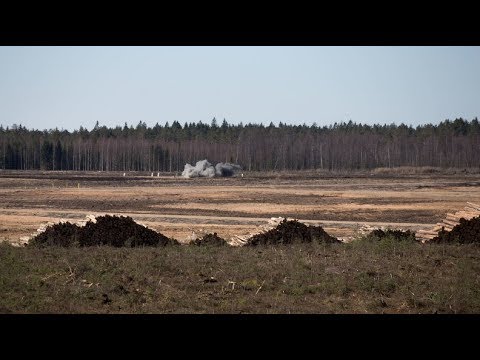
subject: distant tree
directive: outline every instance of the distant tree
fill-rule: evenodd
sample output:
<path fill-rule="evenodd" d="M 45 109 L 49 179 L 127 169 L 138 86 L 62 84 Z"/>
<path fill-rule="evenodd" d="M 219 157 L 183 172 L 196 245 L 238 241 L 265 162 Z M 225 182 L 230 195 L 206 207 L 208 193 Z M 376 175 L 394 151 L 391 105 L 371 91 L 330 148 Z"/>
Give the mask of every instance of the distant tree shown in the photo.
<path fill-rule="evenodd" d="M 62 148 L 61 144 L 59 140 L 57 140 L 57 142 L 55 146 L 53 158 L 53 162 L 52 166 L 53 170 L 62 170 Z"/>
<path fill-rule="evenodd" d="M 53 166 L 53 147 L 52 143 L 48 141 L 44 141 L 41 148 L 41 151 L 40 166 L 42 170 L 52 170 Z"/>
<path fill-rule="evenodd" d="M 211 128 L 213 129 L 217 129 L 218 127 L 217 121 L 215 117 L 214 117 L 211 122 Z"/>
<path fill-rule="evenodd" d="M 183 127 L 176 119 L 170 127 L 168 122 L 163 126 L 156 124 L 151 128 L 142 121 L 135 127 L 126 125 L 108 128 L 97 123 L 91 131 L 81 126 L 72 132 L 56 129 L 42 131 L 26 129 L 22 124 L 9 127 L 0 126 L 0 169 L 106 170 L 181 171 L 183 164 L 206 158 L 212 161 L 233 161 L 250 170 L 337 169 L 368 169 L 376 167 L 411 166 L 480 167 L 480 125 L 477 118 L 470 121 L 460 118 L 453 120 L 446 119 L 437 125 L 425 124 L 414 128 L 405 124 L 376 125 L 358 124 L 350 120 L 320 127 L 316 124 L 289 125 L 282 122 L 276 127 L 272 122 L 267 126 L 252 123 L 229 125 L 224 118 L 219 128 L 214 117 L 210 125 L 200 122 L 185 123 Z"/>
<path fill-rule="evenodd" d="M 225 118 L 224 118 L 222 122 L 222 123 L 221 127 L 223 131 L 226 131 L 227 130 L 229 126 Z"/>

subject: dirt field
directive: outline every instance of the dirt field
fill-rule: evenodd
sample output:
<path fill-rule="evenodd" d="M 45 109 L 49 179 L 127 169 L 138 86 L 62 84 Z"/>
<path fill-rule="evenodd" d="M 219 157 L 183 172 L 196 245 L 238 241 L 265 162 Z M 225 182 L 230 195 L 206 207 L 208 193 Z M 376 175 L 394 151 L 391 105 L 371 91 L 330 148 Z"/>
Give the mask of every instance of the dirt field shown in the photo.
<path fill-rule="evenodd" d="M 310 172 L 288 173 L 246 173 L 244 178 L 204 178 L 184 179 L 178 176 L 168 175 L 151 177 L 149 173 L 115 173 L 41 172 L 0 170 L 0 240 L 17 241 L 20 237 L 31 235 L 41 224 L 62 219 L 73 221 L 84 219 L 87 214 L 107 214 L 127 215 L 157 231 L 184 242 L 193 232 L 217 232 L 219 236 L 227 238 L 248 233 L 272 217 L 282 216 L 296 218 L 306 223 L 323 226 L 328 233 L 341 237 L 353 236 L 362 224 L 376 225 L 415 230 L 430 228 L 449 212 L 463 209 L 467 201 L 480 203 L 480 174 L 446 175 L 398 175 L 359 173 L 346 176 L 335 174 Z"/>

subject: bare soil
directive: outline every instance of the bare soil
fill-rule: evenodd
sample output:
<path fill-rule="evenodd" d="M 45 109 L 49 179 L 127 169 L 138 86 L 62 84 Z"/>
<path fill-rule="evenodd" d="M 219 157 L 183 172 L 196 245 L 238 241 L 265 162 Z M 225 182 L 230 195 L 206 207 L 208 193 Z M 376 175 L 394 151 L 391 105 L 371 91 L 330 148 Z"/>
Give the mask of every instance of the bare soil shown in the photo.
<path fill-rule="evenodd" d="M 81 220 L 88 214 L 102 215 L 107 214 L 129 216 L 168 236 L 185 243 L 192 233 L 217 233 L 219 237 L 227 239 L 234 235 L 246 234 L 253 231 L 271 217 L 283 216 L 297 219 L 307 224 L 321 226 L 331 235 L 339 237 L 352 236 L 363 223 L 415 231 L 424 228 L 429 228 L 445 216 L 447 212 L 463 209 L 467 201 L 480 203 L 480 174 L 450 174 L 396 175 L 369 173 L 365 172 L 345 175 L 313 172 L 281 173 L 245 173 L 245 178 L 201 178 L 187 179 L 165 174 L 159 177 L 151 177 L 146 173 L 116 173 L 94 172 L 88 173 L 70 172 L 0 171 L 0 240 L 17 241 L 20 237 L 31 235 L 42 223 L 64 219 L 71 221 Z"/>

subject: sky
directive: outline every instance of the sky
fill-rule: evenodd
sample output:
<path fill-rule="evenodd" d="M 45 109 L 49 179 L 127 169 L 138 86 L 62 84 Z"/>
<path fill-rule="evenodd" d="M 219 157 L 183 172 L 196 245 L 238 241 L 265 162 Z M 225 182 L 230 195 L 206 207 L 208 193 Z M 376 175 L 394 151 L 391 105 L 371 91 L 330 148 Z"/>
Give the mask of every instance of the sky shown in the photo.
<path fill-rule="evenodd" d="M 126 123 L 135 126 L 141 121 L 150 126 L 178 120 L 181 124 L 201 121 L 209 124 L 214 116 L 220 124 L 224 118 L 230 123 L 260 123 L 315 124 L 322 126 L 349 120 L 365 124 L 405 124 L 414 126 L 462 117 L 469 120 L 480 115 L 480 47 L 197 47 L 5 47 L 0 47 L 0 124 L 4 126 L 22 125 L 30 129 L 64 129 L 93 128 L 96 122 L 109 127 L 122 126 Z"/>

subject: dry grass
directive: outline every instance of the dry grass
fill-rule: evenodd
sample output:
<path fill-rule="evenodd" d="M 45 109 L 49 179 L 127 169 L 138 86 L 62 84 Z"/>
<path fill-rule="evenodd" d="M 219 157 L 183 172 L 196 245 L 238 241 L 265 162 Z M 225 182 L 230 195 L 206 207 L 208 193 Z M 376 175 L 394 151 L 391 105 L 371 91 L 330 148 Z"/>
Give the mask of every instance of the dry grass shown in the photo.
<path fill-rule="evenodd" d="M 432 174 L 446 174 L 450 175 L 455 174 L 476 174 L 480 173 L 480 168 L 446 168 L 427 166 L 420 166 L 416 167 L 412 166 L 402 166 L 400 167 L 394 167 L 390 168 L 386 167 L 375 168 L 372 172 L 376 174 L 389 175 L 409 175 Z"/>
<path fill-rule="evenodd" d="M 105 247 L 77 249 L 49 248 L 14 248 L 3 243 L 0 248 L 0 313 L 212 313 L 476 313 L 480 311 L 480 246 L 424 245 L 413 243 L 399 243 L 388 239 L 380 242 L 363 241 L 334 245 L 305 245 L 247 248 L 181 246 L 177 247 L 124 249 Z"/>

